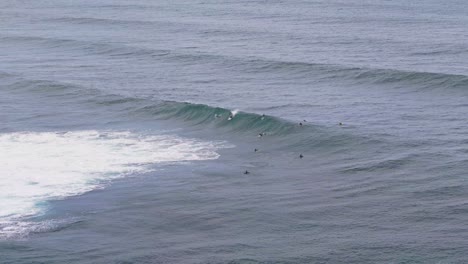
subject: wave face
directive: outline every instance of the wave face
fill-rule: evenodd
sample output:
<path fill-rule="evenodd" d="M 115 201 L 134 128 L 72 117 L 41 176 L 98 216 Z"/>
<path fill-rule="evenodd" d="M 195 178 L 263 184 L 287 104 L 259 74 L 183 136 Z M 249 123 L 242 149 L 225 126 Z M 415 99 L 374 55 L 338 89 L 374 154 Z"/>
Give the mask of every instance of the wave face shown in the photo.
<path fill-rule="evenodd" d="M 192 53 L 188 51 L 179 51 L 168 49 L 157 49 L 146 47 L 121 44 L 113 44 L 81 40 L 56 38 L 6 35 L 0 35 L 0 39 L 6 43 L 21 43 L 53 50 L 65 50 L 69 52 L 85 53 L 110 58 L 137 58 L 148 63 L 160 62 L 184 64 L 190 65 L 196 63 L 210 64 L 214 65 L 225 64 L 229 67 L 235 67 L 240 69 L 244 72 L 267 73 L 276 73 L 282 75 L 291 75 L 297 78 L 313 74 L 317 76 L 315 81 L 337 79 L 351 84 L 368 85 L 388 85 L 399 87 L 423 89 L 458 89 L 468 87 L 468 75 L 463 73 L 440 72 L 409 69 L 400 69 L 376 67 L 371 67 L 326 63 L 316 63 L 299 60 L 287 60 L 251 57 L 242 57 L 235 55 L 230 55 L 203 53 Z M 210 83 L 210 81 L 200 81 L 200 83 Z"/>
<path fill-rule="evenodd" d="M 117 0 L 29 1 L 1 0 L 0 13 L 0 263 L 296 263 L 464 263 L 468 259 L 466 218 L 468 124 L 465 117 L 468 112 L 468 28 L 466 24 L 467 4 L 461 0 L 431 1 L 380 0 L 368 1 L 316 0 L 188 1 Z"/>
<path fill-rule="evenodd" d="M 111 180 L 125 176 L 145 173 L 155 169 L 155 164 L 217 159 L 219 155 L 215 151 L 221 147 L 221 143 L 206 142 L 166 135 L 140 135 L 129 132 L 95 131 L 73 131 L 71 132 L 46 132 L 40 133 L 28 132 L 0 134 L 0 165 L 2 172 L 0 179 L 0 197 L 2 204 L 0 211 L 0 238 L 16 237 L 25 235 L 37 226 L 18 221 L 24 217 L 42 214 L 46 209 L 47 201 L 55 199 L 63 199 L 69 196 L 79 195 L 102 187 Z"/>
<path fill-rule="evenodd" d="M 333 150 L 338 144 L 352 144 L 356 142 L 373 141 L 371 139 L 357 135 L 350 135 L 335 129 L 331 129 L 303 120 L 298 122 L 270 115 L 212 106 L 205 104 L 150 99 L 114 94 L 107 94 L 95 89 L 64 83 L 36 80 L 18 79 L 18 77 L 12 77 L 12 81 L 3 86 L 5 91 L 18 93 L 19 98 L 26 94 L 34 95 L 36 99 L 41 97 L 40 105 L 49 104 L 55 106 L 58 101 L 61 106 L 63 102 L 67 102 L 67 107 L 81 107 L 85 105 L 91 109 L 99 109 L 102 113 L 112 113 L 112 117 L 127 122 L 134 119 L 143 121 L 152 120 L 165 120 L 178 122 L 193 129 L 198 128 L 211 128 L 214 133 L 227 133 L 233 135 L 252 137 L 267 136 L 266 138 L 274 138 L 278 147 L 292 149 L 297 148 L 307 150 L 321 148 L 328 151 Z M 28 119 L 34 119 L 38 117 L 47 117 L 50 113 L 35 113 Z M 108 123 L 109 116 L 99 117 Z"/>

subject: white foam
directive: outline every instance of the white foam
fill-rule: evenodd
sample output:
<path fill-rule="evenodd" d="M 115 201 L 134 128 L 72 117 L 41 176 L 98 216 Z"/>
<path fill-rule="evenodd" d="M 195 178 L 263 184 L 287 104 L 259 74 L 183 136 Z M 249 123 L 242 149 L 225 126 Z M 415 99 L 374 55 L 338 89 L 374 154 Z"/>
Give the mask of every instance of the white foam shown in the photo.
<path fill-rule="evenodd" d="M 230 116 L 228 118 L 229 121 L 233 119 L 237 114 L 239 111 L 240 110 L 234 109 L 236 110 L 232 110 Z"/>
<path fill-rule="evenodd" d="M 44 209 L 39 205 L 44 201 L 80 194 L 101 187 L 104 181 L 137 172 L 145 172 L 155 167 L 150 164 L 166 162 L 176 162 L 214 159 L 218 158 L 217 149 L 223 146 L 218 142 L 206 142 L 167 135 L 159 135 L 147 136 L 126 132 L 77 131 L 64 133 L 18 133 L 0 134 L 0 237 L 6 236 L 14 231 L 14 226 L 18 227 L 18 219 L 41 213 Z"/>

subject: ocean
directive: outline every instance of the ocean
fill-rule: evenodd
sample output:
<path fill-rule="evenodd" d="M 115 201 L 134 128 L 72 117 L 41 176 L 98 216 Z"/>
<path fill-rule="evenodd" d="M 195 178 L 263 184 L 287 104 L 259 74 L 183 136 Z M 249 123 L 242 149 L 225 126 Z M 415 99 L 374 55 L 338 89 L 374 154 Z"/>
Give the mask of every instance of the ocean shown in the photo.
<path fill-rule="evenodd" d="M 468 263 L 468 122 L 468 2 L 459 0 L 436 1 L 370 0 L 252 0 L 248 1 L 214 0 L 36 0 L 4 0 L 0 2 L 0 264 L 43 263 L 397 263 Z"/>

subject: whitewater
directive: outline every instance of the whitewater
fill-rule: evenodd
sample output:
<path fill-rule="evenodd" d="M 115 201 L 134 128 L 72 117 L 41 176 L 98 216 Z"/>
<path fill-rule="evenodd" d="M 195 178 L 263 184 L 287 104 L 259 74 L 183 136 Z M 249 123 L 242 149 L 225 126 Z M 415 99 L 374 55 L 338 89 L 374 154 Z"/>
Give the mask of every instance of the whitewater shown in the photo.
<path fill-rule="evenodd" d="M 0 263 L 465 263 L 468 258 L 467 202 L 468 96 L 468 56 L 467 3 L 459 0 L 443 1 L 285 1 L 165 1 L 81 0 L 73 1 L 43 0 L 29 2 L 4 0 L 0 4 Z"/>

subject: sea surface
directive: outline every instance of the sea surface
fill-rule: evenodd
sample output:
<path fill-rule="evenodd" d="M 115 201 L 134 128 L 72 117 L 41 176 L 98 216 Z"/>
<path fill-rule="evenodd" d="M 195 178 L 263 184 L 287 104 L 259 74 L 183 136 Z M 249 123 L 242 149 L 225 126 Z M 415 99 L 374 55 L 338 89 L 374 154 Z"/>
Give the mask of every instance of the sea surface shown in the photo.
<path fill-rule="evenodd" d="M 1 0 L 0 5 L 0 264 L 79 263 L 378 263 L 468 263 L 468 2 L 460 0 L 361 0 L 235 0 Z"/>

